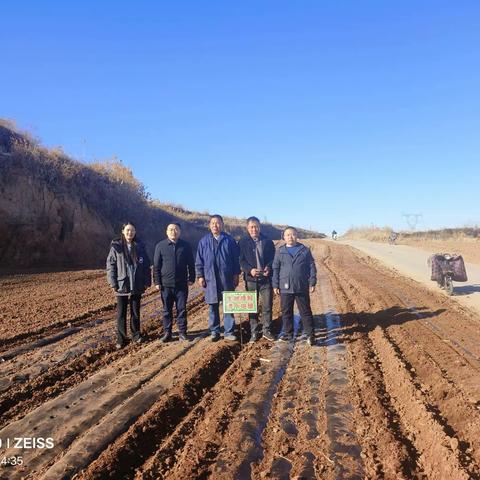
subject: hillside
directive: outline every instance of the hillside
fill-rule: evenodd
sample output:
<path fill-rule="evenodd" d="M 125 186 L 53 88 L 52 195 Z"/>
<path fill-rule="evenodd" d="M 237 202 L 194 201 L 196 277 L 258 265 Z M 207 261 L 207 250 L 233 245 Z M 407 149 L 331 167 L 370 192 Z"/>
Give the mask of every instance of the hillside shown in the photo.
<path fill-rule="evenodd" d="M 18 130 L 9 121 L 0 121 L 0 260 L 3 270 L 29 267 L 44 268 L 98 267 L 103 265 L 110 240 L 119 234 L 122 223 L 128 220 L 134 222 L 150 253 L 158 240 L 163 238 L 167 224 L 175 220 L 182 225 L 183 236 L 196 244 L 201 236 L 207 232 L 208 214 L 193 212 L 151 200 L 143 185 L 135 178 L 129 169 L 116 160 L 87 165 L 70 158 L 60 148 L 47 149 L 29 135 Z M 244 232 L 244 220 L 225 217 L 227 231 L 238 237 Z M 264 232 L 273 239 L 279 239 L 282 226 L 265 225 Z M 323 236 L 315 232 L 302 231 L 302 237 Z"/>

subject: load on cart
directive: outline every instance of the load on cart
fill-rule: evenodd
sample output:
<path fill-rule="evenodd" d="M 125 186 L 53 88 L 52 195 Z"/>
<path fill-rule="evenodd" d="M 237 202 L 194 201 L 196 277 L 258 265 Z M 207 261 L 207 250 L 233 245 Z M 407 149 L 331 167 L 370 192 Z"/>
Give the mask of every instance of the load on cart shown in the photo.
<path fill-rule="evenodd" d="M 439 287 L 445 290 L 447 294 L 452 295 L 454 290 L 453 285 L 453 281 L 460 282 L 464 282 L 468 281 L 464 261 L 461 255 L 445 253 L 437 253 L 429 257 L 428 264 L 431 269 L 431 280 L 437 282 Z"/>

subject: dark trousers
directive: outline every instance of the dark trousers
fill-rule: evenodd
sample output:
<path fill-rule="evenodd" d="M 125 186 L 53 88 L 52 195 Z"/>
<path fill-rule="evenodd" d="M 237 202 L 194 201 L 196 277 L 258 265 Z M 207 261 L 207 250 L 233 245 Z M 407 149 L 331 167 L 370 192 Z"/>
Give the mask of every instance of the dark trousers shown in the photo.
<path fill-rule="evenodd" d="M 175 304 L 177 312 L 177 316 L 176 321 L 179 333 L 187 333 L 187 314 L 186 307 L 188 295 L 188 286 L 184 287 L 162 287 L 161 293 L 163 305 L 163 319 L 164 333 L 170 333 L 171 335 L 173 320 L 173 305 Z"/>
<path fill-rule="evenodd" d="M 246 281 L 246 291 L 257 291 L 257 300 L 261 308 L 261 321 L 264 333 L 271 333 L 272 321 L 272 306 L 273 302 L 272 287 L 269 282 L 263 282 L 265 283 Z M 258 327 L 258 314 L 251 313 L 249 316 L 250 325 L 252 334 L 256 332 Z"/>
<path fill-rule="evenodd" d="M 124 343 L 127 337 L 126 328 L 126 323 L 128 306 L 130 306 L 130 329 L 134 340 L 138 339 L 141 335 L 140 330 L 140 311 L 141 295 L 117 295 L 117 339 L 118 343 Z"/>
<path fill-rule="evenodd" d="M 302 321 L 304 332 L 308 337 L 314 334 L 313 327 L 313 317 L 310 304 L 310 297 L 308 289 L 307 291 L 300 293 L 281 293 L 281 305 L 283 324 L 283 333 L 288 336 L 293 336 L 293 316 L 294 302 L 296 302 Z"/>

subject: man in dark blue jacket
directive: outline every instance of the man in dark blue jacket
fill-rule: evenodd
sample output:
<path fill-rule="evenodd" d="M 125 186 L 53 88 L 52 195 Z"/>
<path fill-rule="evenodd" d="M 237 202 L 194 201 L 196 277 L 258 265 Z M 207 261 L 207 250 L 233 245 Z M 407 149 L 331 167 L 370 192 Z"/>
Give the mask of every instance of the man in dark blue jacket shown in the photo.
<path fill-rule="evenodd" d="M 248 234 L 239 241 L 240 257 L 240 265 L 244 274 L 244 278 L 247 291 L 256 291 L 261 302 L 263 333 L 263 337 L 271 341 L 276 340 L 271 331 L 273 294 L 271 282 L 272 274 L 272 265 L 275 254 L 275 248 L 273 242 L 261 233 L 260 220 L 256 217 L 251 217 L 247 219 L 247 230 Z M 257 341 L 259 337 L 258 326 L 258 314 L 252 313 L 249 316 L 251 331 L 251 342 Z"/>
<path fill-rule="evenodd" d="M 166 229 L 167 238 L 157 243 L 155 248 L 153 274 L 155 286 L 161 293 L 164 308 L 163 313 L 163 319 L 164 333 L 161 341 L 165 343 L 172 339 L 173 304 L 175 303 L 177 312 L 177 324 L 179 332 L 179 340 L 188 341 L 187 332 L 187 315 L 186 306 L 188 295 L 188 286 L 193 284 L 195 280 L 195 268 L 192 250 L 189 243 L 180 238 L 181 231 L 179 223 L 170 223 Z"/>
<path fill-rule="evenodd" d="M 297 241 L 298 235 L 297 230 L 293 227 L 287 227 L 284 231 L 283 237 L 286 243 L 277 250 L 273 264 L 273 274 L 272 283 L 275 294 L 280 294 L 283 323 L 283 336 L 278 339 L 284 341 L 292 341 L 293 327 L 293 308 L 295 300 L 299 310 L 304 330 L 310 345 L 315 345 L 315 338 L 312 313 L 310 303 L 310 293 L 315 292 L 316 278 L 316 267 L 310 249 Z"/>
<path fill-rule="evenodd" d="M 240 270 L 238 246 L 233 238 L 223 231 L 224 224 L 221 215 L 211 215 L 209 224 L 210 232 L 199 241 L 195 264 L 196 274 L 199 285 L 205 289 L 205 301 L 209 306 L 209 317 L 208 324 L 211 334 L 211 341 L 217 341 L 220 337 L 220 327 L 219 304 L 222 300 L 222 291 L 234 291 L 238 283 Z M 236 341 L 234 318 L 232 314 L 224 314 L 224 340 Z"/>

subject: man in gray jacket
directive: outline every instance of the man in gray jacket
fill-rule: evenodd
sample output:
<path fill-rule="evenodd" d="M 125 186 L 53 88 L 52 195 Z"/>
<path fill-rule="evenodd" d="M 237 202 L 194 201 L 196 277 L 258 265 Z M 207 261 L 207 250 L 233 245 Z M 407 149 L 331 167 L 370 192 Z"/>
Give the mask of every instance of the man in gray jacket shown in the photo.
<path fill-rule="evenodd" d="M 283 341 L 291 341 L 293 334 L 293 309 L 295 300 L 299 310 L 304 330 L 309 345 L 315 345 L 315 336 L 313 322 L 313 317 L 310 304 L 310 293 L 315 292 L 316 278 L 316 269 L 313 257 L 309 248 L 297 241 L 298 233 L 294 227 L 288 227 L 284 230 L 283 237 L 286 243 L 277 250 L 274 258 L 272 284 L 275 294 L 280 294 L 283 325 L 283 334 L 278 340 Z"/>

